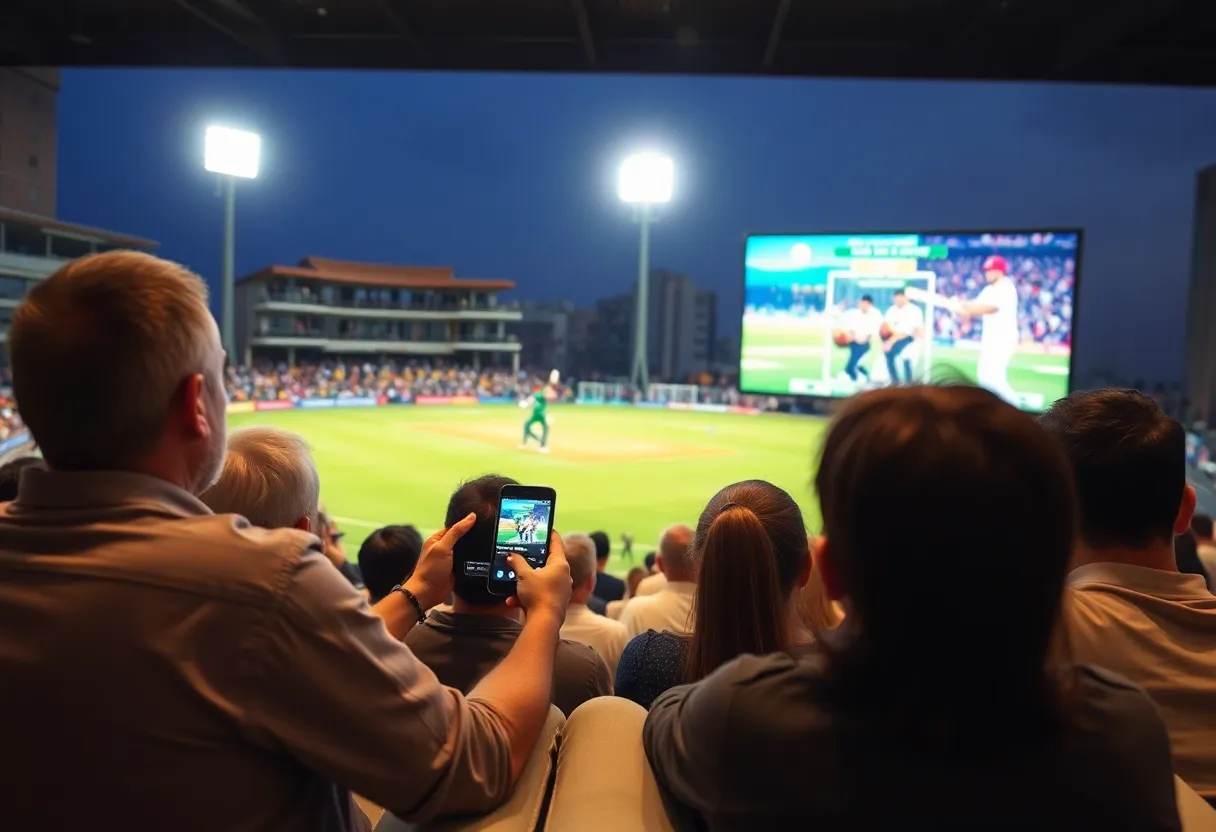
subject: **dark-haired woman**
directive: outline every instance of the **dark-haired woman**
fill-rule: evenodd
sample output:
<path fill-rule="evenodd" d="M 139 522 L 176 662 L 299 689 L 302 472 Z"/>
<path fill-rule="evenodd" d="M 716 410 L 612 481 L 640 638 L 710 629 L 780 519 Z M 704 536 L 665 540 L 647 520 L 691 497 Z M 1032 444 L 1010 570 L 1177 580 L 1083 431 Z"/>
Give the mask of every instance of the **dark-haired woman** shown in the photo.
<path fill-rule="evenodd" d="M 1071 475 L 1061 451 L 1031 418 L 982 389 L 960 387 L 897 387 L 860 395 L 845 404 L 829 429 L 815 482 L 823 514 L 823 542 L 817 549 L 829 595 L 846 603 L 842 626 L 820 638 L 815 656 L 799 661 L 787 655 L 747 656 L 728 662 L 698 683 L 669 690 L 652 704 L 644 730 L 645 750 L 662 789 L 710 830 L 792 829 L 1079 830 L 1178 830 L 1169 742 L 1162 719 L 1142 690 L 1107 672 L 1052 659 L 1051 648 L 1075 532 Z"/>

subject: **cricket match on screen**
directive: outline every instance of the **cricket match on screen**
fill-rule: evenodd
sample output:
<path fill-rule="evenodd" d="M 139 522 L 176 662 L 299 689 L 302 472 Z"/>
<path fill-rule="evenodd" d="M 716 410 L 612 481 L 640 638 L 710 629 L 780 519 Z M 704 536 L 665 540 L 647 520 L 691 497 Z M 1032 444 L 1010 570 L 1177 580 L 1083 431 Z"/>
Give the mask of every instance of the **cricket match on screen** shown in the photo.
<path fill-rule="evenodd" d="M 1069 392 L 1075 291 L 1078 277 L 1081 236 L 1079 231 L 1029 231 L 916 234 L 760 235 L 748 237 L 745 252 L 745 303 L 741 342 L 740 388 L 748 393 L 841 397 L 884 385 L 955 380 L 981 385 L 1022 409 L 1039 412 Z"/>

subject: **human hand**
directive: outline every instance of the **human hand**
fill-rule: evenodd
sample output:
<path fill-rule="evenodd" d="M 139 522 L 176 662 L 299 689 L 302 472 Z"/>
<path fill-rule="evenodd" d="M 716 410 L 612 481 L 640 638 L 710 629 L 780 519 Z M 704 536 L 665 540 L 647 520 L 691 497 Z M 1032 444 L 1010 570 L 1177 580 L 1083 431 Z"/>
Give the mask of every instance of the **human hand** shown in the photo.
<path fill-rule="evenodd" d="M 517 576 L 517 594 L 507 599 L 508 605 L 521 608 L 531 616 L 548 611 L 556 615 L 559 620 L 564 620 L 572 589 L 570 570 L 560 535 L 550 530 L 550 552 L 547 562 L 539 569 L 534 569 L 524 557 L 513 553 L 508 556 L 508 563 Z"/>
<path fill-rule="evenodd" d="M 454 587 L 454 544 L 473 527 L 477 518 L 476 513 L 471 513 L 449 528 L 438 531 L 425 540 L 415 571 L 403 586 L 416 596 L 424 610 L 433 607 L 447 599 Z"/>

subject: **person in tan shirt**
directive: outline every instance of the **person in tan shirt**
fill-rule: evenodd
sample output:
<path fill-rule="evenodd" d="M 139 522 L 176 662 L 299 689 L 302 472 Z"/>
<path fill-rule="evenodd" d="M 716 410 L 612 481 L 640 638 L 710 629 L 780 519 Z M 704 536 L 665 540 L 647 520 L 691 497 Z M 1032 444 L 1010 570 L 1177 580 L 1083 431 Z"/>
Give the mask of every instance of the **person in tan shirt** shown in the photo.
<path fill-rule="evenodd" d="M 610 679 L 614 677 L 619 659 L 627 641 L 626 630 L 620 622 L 606 616 L 598 615 L 590 610 L 587 603 L 592 595 L 596 580 L 596 551 L 594 542 L 588 535 L 575 533 L 566 536 L 563 540 L 571 570 L 573 587 L 571 600 L 561 632 L 562 638 L 588 646 L 603 660 L 607 668 Z"/>
<path fill-rule="evenodd" d="M 1080 527 L 1074 551 L 1064 618 L 1068 643 L 1076 659 L 1113 670 L 1144 688 L 1160 710 L 1168 728 L 1176 774 L 1209 802 L 1216 800 L 1216 602 L 1202 575 L 1180 573 L 1174 550 L 1176 537 L 1187 533 L 1196 507 L 1196 491 L 1186 483 L 1186 442 L 1184 426 L 1164 413 L 1156 401 L 1133 390 L 1103 390 L 1075 393 L 1055 403 L 1039 421 L 1064 449 L 1071 464 L 1078 499 Z"/>
<path fill-rule="evenodd" d="M 118 252 L 73 261 L 34 287 L 14 316 L 9 335 L 15 393 L 50 470 L 25 472 L 17 501 L 0 506 L 0 764 L 5 828 L 161 830 L 351 830 L 368 826 L 350 798 L 351 789 L 407 819 L 489 811 L 507 797 L 549 714 L 553 659 L 570 587 L 569 570 L 559 546 L 541 570 L 514 563 L 527 622 L 508 657 L 467 696 L 442 686 L 401 642 L 425 609 L 446 598 L 452 583 L 452 547 L 473 522 L 471 516 L 429 538 L 410 581 L 372 608 L 326 560 L 316 537 L 297 530 L 260 531 L 237 515 L 214 515 L 195 497 L 215 482 L 224 456 L 223 352 L 201 280 L 180 266 L 143 254 Z"/>
<path fill-rule="evenodd" d="M 694 534 L 690 527 L 681 524 L 668 528 L 662 535 L 657 563 L 666 580 L 664 586 L 656 593 L 632 599 L 622 612 L 620 620 L 631 639 L 649 630 L 688 633 L 692 628 L 692 607 L 696 589 L 697 566 L 691 552 L 691 546 Z"/>

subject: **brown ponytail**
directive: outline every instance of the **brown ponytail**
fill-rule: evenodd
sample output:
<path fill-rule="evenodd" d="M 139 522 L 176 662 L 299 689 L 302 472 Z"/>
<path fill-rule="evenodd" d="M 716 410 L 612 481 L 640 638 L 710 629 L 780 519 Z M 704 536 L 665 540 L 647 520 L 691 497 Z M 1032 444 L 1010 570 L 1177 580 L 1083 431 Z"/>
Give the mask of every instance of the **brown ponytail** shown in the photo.
<path fill-rule="evenodd" d="M 686 681 L 695 681 L 707 676 L 724 663 L 744 653 L 763 654 L 788 650 L 790 641 L 790 592 L 807 555 L 807 540 L 801 513 L 789 494 L 764 481 L 748 481 L 724 488 L 707 506 L 700 519 L 693 544 L 693 556 L 700 562 L 691 642 L 686 665 Z"/>

